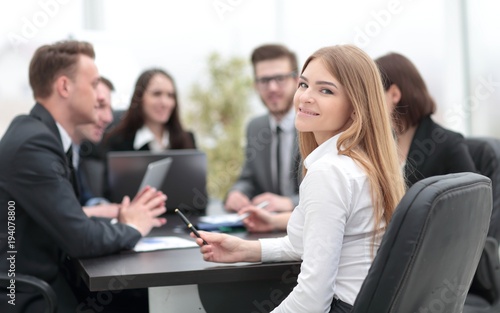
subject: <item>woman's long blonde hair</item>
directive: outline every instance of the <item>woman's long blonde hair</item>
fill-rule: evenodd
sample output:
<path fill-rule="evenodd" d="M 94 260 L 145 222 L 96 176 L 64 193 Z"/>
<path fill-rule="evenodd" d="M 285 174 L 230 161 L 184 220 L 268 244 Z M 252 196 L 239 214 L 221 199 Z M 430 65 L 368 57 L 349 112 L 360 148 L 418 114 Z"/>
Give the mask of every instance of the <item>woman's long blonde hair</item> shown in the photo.
<path fill-rule="evenodd" d="M 402 170 L 399 165 L 395 140 L 392 134 L 389 112 L 385 101 L 383 88 L 379 71 L 373 60 L 362 50 L 352 45 L 340 45 L 319 49 L 307 59 L 303 67 L 302 72 L 312 60 L 317 59 L 321 60 L 326 68 L 341 84 L 355 113 L 352 123 L 340 136 L 337 145 L 340 154 L 349 156 L 365 170 L 369 178 L 375 218 L 375 230 L 382 230 L 381 222 L 388 224 L 397 205 L 405 192 L 405 188 Z M 301 154 L 304 160 L 318 145 L 312 132 L 299 132 L 299 144 Z"/>

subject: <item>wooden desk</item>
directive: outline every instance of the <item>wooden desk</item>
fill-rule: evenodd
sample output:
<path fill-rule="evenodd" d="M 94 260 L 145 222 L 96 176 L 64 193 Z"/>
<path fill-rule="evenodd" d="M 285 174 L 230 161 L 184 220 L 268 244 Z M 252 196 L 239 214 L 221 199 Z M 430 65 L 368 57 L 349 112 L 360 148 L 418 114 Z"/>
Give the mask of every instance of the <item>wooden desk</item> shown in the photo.
<path fill-rule="evenodd" d="M 149 288 L 150 312 L 173 312 L 177 313 L 188 312 L 215 312 L 219 313 L 230 312 L 263 312 L 272 305 L 281 302 L 296 284 L 296 278 L 300 268 L 300 262 L 270 263 L 252 264 L 248 263 L 224 264 L 210 263 L 203 260 L 198 248 L 186 248 L 188 249 L 165 250 L 139 253 L 131 252 L 124 252 L 110 256 L 81 260 L 77 262 L 79 274 L 87 285 L 90 291 L 106 291 L 139 288 Z M 190 238 L 185 226 L 177 215 L 167 215 L 168 222 L 163 228 L 153 230 L 150 236 L 159 236 L 174 235 L 185 238 Z M 237 236 L 248 239 L 283 236 L 283 233 L 264 234 L 259 236 L 246 233 L 236 233 Z M 197 216 L 188 217 L 193 223 L 197 223 Z"/>

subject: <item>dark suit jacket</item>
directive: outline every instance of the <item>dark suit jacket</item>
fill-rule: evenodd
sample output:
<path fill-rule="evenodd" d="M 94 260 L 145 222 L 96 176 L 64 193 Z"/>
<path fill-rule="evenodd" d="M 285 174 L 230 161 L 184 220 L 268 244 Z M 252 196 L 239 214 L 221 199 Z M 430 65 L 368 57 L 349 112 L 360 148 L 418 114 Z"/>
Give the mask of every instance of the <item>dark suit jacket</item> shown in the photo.
<path fill-rule="evenodd" d="M 409 188 L 415 183 L 420 180 L 427 177 L 461 172 L 476 172 L 475 166 L 469 152 L 463 136 L 460 134 L 446 129 L 437 124 L 428 116 L 421 121 L 414 135 L 407 158 L 405 168 L 405 174 L 408 186 Z"/>
<path fill-rule="evenodd" d="M 48 282 L 59 296 L 60 306 L 59 312 L 66 312 L 69 289 L 62 275 L 63 262 L 68 256 L 74 258 L 94 257 L 113 253 L 123 249 L 131 249 L 141 237 L 140 233 L 131 227 L 119 223 L 113 225 L 106 219 L 90 219 L 85 215 L 70 183 L 70 172 L 56 123 L 48 111 L 41 104 L 36 104 L 29 115 L 18 116 L 14 119 L 0 142 L 0 224 L 4 226 L 0 227 L 0 272 L 7 273 L 9 267 L 6 260 L 11 250 L 17 251 L 15 266 L 16 272 L 35 276 Z M 15 244 L 11 247 L 6 243 L 7 219 L 7 204 L 15 202 Z M 33 295 L 17 289 L 15 310 L 21 312 L 26 304 L 32 299 Z M 0 298 L 0 312 L 12 312 L 13 307 L 6 308 L 5 291 Z M 30 306 L 28 312 L 43 311 Z"/>
<path fill-rule="evenodd" d="M 122 134 L 117 134 L 105 139 L 103 143 L 103 152 L 114 151 L 135 151 L 133 144 L 135 139 L 135 135 L 131 138 L 125 138 Z M 196 146 L 194 135 L 192 132 L 187 132 L 188 137 L 191 139 L 195 150 Z M 149 148 L 148 144 L 143 145 L 138 151 L 149 151 Z"/>
<path fill-rule="evenodd" d="M 247 140 L 245 162 L 240 176 L 231 189 L 232 190 L 237 190 L 247 195 L 250 199 L 259 194 L 266 192 L 271 192 L 277 194 L 282 194 L 273 187 L 271 172 L 271 151 L 272 133 L 269 122 L 269 115 L 264 115 L 251 120 L 247 128 Z M 288 157 L 293 158 L 291 171 L 294 183 L 294 194 L 291 198 L 295 206 L 298 204 L 299 197 L 300 171 L 300 156 L 297 138 L 294 141 L 293 148 Z"/>

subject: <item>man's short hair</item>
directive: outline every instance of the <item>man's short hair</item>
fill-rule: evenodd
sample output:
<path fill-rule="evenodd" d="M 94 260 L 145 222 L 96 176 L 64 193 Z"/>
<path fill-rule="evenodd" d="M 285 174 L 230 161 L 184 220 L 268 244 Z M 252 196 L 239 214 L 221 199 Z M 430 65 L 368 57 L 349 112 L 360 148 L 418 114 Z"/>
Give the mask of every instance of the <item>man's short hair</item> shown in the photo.
<path fill-rule="evenodd" d="M 52 92 L 52 85 L 58 76 L 65 75 L 73 80 L 80 54 L 85 55 L 93 59 L 95 58 L 95 53 L 92 45 L 87 42 L 70 40 L 72 41 L 62 41 L 49 45 L 43 45 L 36 50 L 31 60 L 29 68 L 29 79 L 32 90 L 35 99 L 44 99 L 50 96 Z"/>
<path fill-rule="evenodd" d="M 289 50 L 285 46 L 277 44 L 267 44 L 258 47 L 254 50 L 251 56 L 251 61 L 255 72 L 255 67 L 257 63 L 261 61 L 272 60 L 283 58 L 290 60 L 291 70 L 297 72 L 298 70 L 297 59 L 295 54 Z"/>
<path fill-rule="evenodd" d="M 115 91 L 115 90 L 114 86 L 110 80 L 102 76 L 100 78 L 100 82 L 101 82 L 105 85 L 111 90 L 109 91 Z"/>

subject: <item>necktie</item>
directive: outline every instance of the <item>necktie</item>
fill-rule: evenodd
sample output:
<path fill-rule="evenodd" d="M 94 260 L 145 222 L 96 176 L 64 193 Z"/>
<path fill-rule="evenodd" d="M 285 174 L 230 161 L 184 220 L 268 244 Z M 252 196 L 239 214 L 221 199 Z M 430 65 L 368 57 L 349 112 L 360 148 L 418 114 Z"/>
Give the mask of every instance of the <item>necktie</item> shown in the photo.
<path fill-rule="evenodd" d="M 277 145 L 276 143 L 276 172 L 277 191 L 281 196 L 281 164 L 280 139 L 280 135 L 282 131 L 280 127 L 278 125 L 276 128 Z"/>
<path fill-rule="evenodd" d="M 66 156 L 70 172 L 70 181 L 73 187 L 76 197 L 79 198 L 79 187 L 75 169 L 73 165 L 73 151 L 71 146 L 67 151 Z"/>

